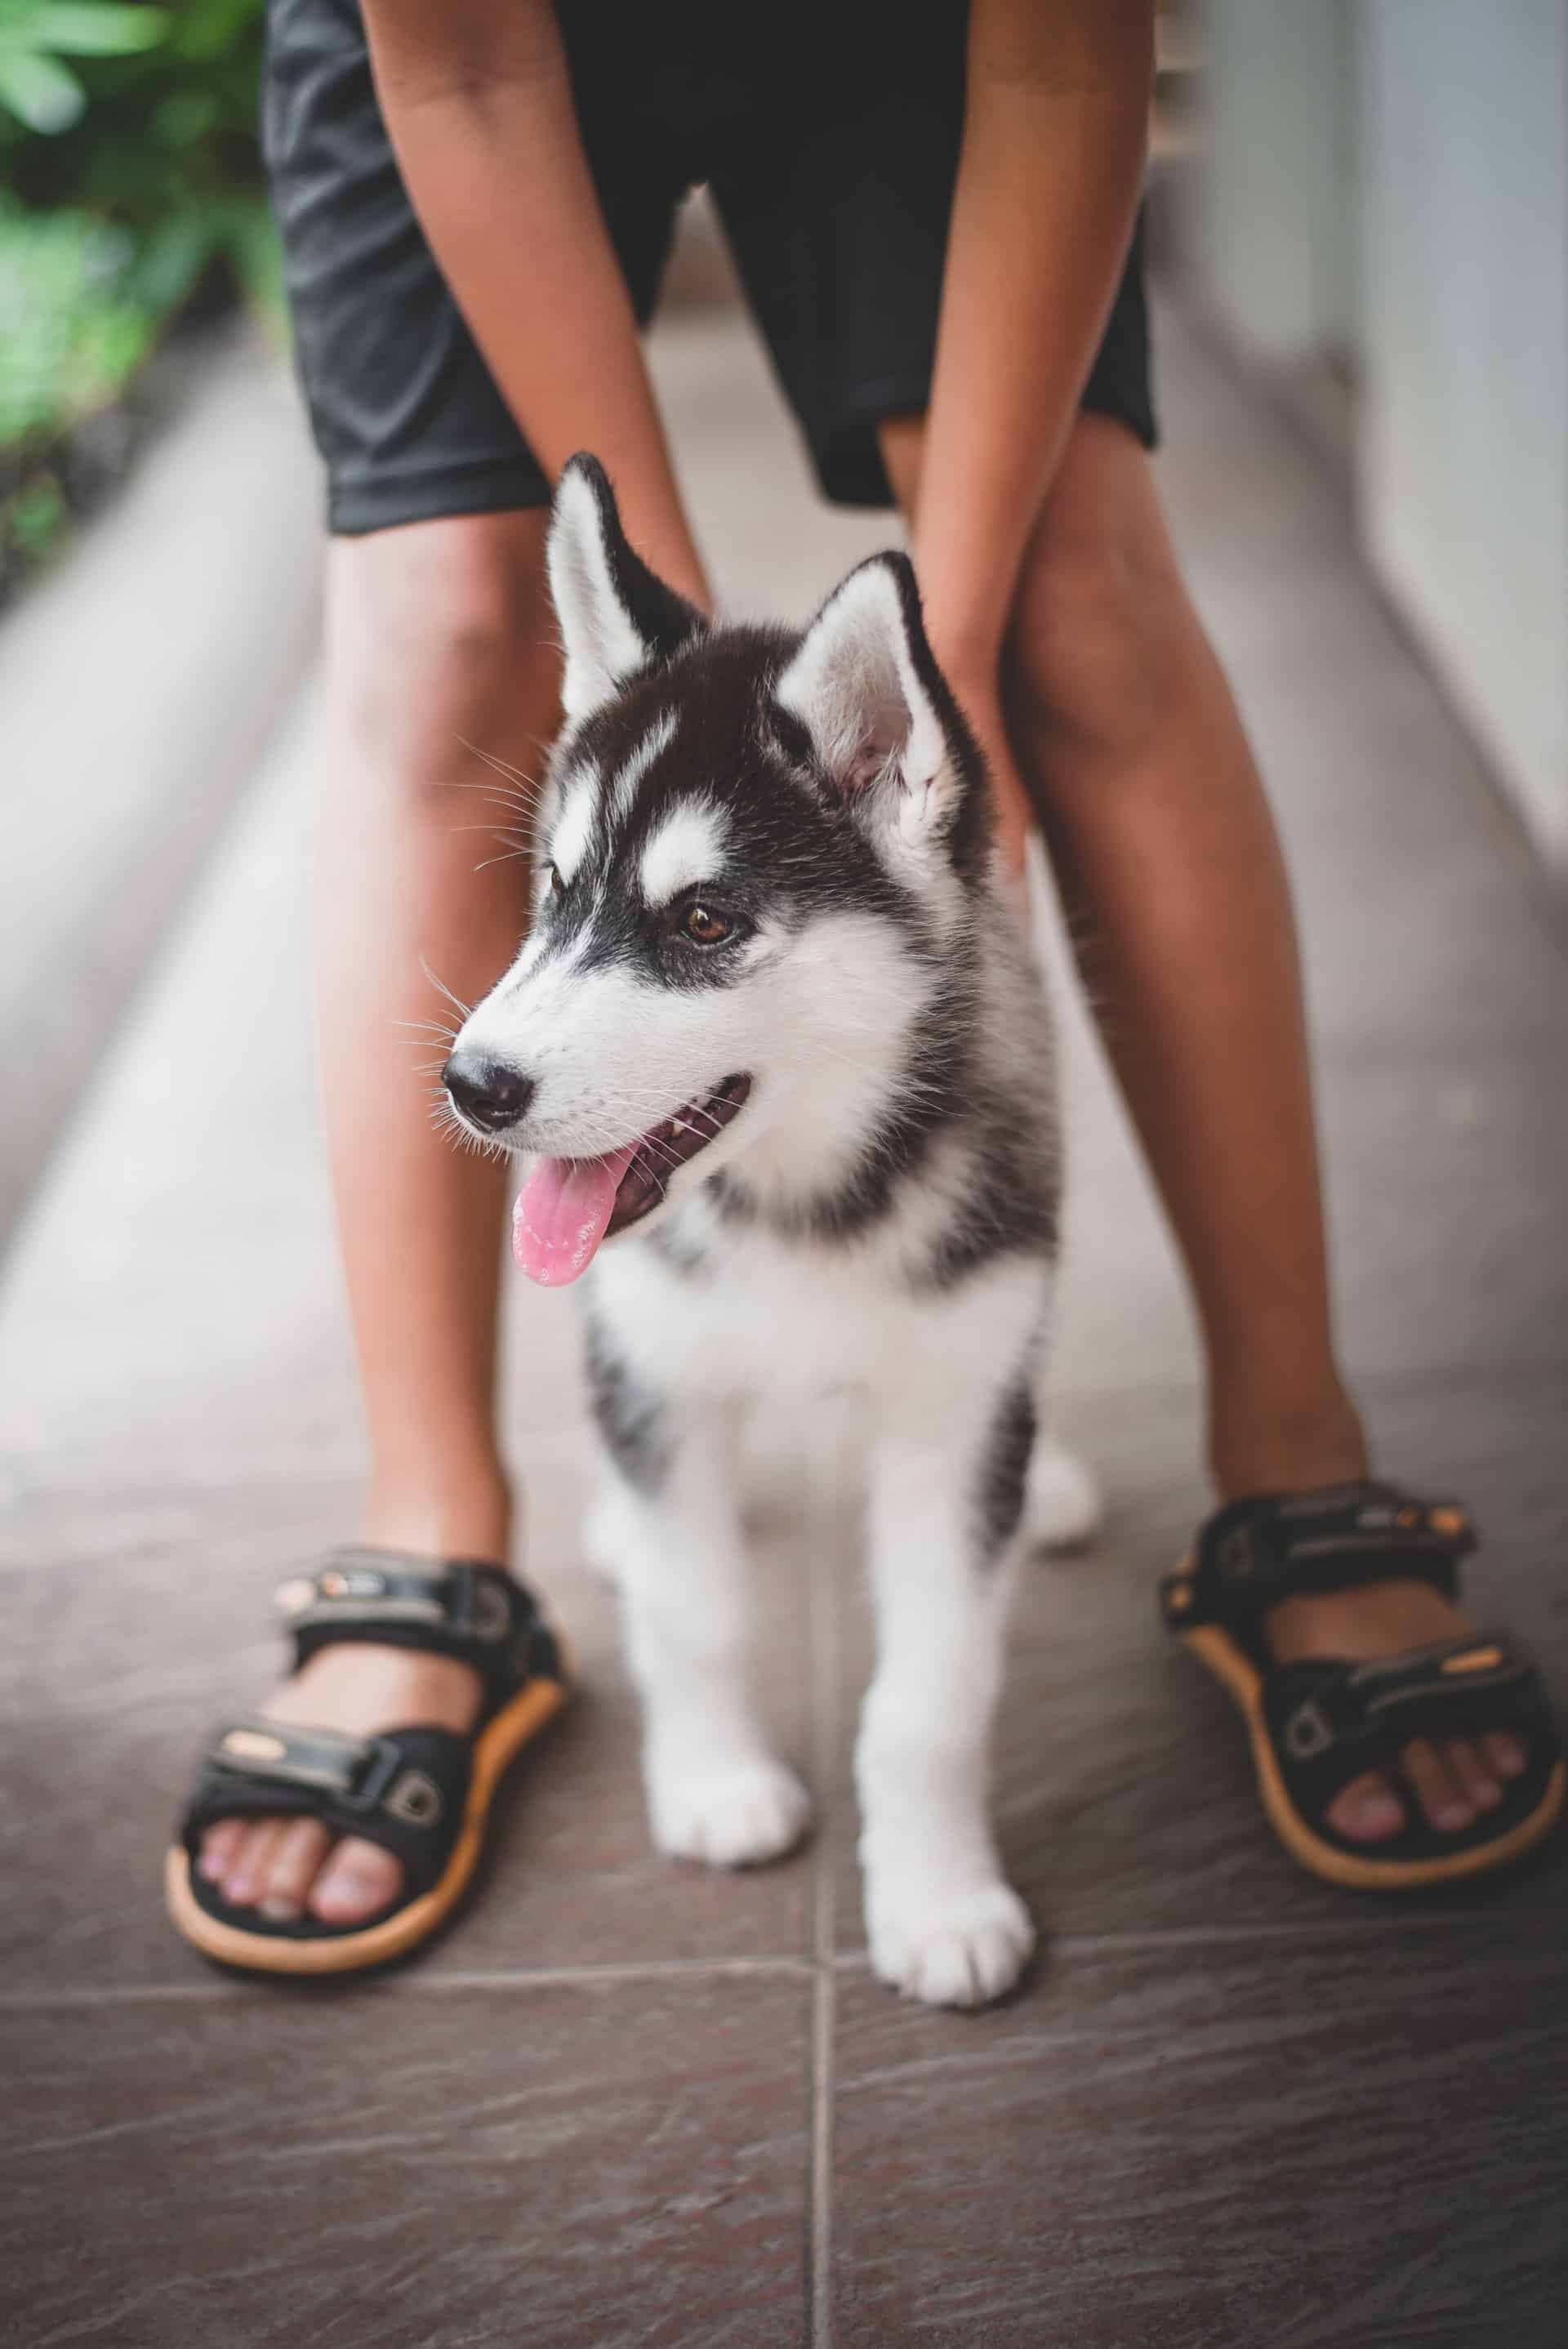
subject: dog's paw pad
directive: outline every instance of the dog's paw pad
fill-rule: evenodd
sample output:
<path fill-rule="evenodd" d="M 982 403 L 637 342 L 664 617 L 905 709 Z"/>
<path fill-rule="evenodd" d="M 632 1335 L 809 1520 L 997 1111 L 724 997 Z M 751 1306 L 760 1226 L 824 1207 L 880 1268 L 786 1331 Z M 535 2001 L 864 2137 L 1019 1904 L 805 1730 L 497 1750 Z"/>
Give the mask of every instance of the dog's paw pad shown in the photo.
<path fill-rule="evenodd" d="M 1101 1496 L 1093 1475 L 1075 1454 L 1044 1436 L 1037 1442 L 1027 1477 L 1023 1524 L 1029 1542 L 1052 1548 L 1072 1548 L 1088 1542 L 1099 1529 L 1103 1515 Z"/>
<path fill-rule="evenodd" d="M 798 1778 L 780 1764 L 765 1759 L 655 1774 L 649 1785 L 649 1804 L 654 1840 L 660 1850 L 672 1857 L 695 1859 L 717 1868 L 741 1868 L 782 1857 L 799 1842 L 810 1820 L 810 1800 Z"/>
<path fill-rule="evenodd" d="M 870 1954 L 874 1973 L 906 1996 L 934 2006 L 975 2008 L 999 1997 L 1016 1983 L 1035 1946 L 1035 1930 L 1024 1903 L 1006 1884 L 998 1881 L 955 1898 L 874 1906 L 870 1926 Z"/>

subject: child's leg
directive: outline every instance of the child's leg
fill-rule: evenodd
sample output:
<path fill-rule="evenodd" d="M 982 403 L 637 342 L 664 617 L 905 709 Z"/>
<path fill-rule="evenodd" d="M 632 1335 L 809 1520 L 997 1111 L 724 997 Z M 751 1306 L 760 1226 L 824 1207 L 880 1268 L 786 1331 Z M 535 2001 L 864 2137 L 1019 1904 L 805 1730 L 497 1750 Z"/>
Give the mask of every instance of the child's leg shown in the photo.
<path fill-rule="evenodd" d="M 462 1150 L 432 1124 L 432 1092 L 444 1045 L 436 1029 L 406 1023 L 456 1021 L 425 968 L 467 1002 L 478 999 L 514 953 L 525 920 L 525 864 L 497 861 L 497 833 L 527 824 L 488 795 L 503 784 L 464 744 L 465 739 L 531 775 L 555 724 L 556 665 L 542 582 L 543 512 L 522 511 L 424 523 L 332 543 L 321 759 L 317 924 L 323 1095 L 346 1277 L 369 1427 L 372 1479 L 360 1538 L 422 1553 L 506 1559 L 511 1501 L 491 1416 L 504 1166 Z M 397 1891 L 398 1863 L 368 1842 L 331 1840 L 315 1822 L 217 1826 L 207 1841 L 230 1896 L 346 1922 L 380 1908 Z M 465 1666 L 381 1648 L 337 1646 L 316 1657 L 272 1708 L 294 1719 L 365 1733 L 412 1720 L 466 1729 L 476 1712 L 477 1682 Z"/>
<path fill-rule="evenodd" d="M 1178 1239 L 1203 1325 L 1209 1379 L 1210 1462 L 1222 1494 L 1322 1485 L 1366 1473 L 1365 1441 L 1334 1354 L 1314 1115 L 1292 905 L 1268 804 L 1224 677 L 1184 589 L 1144 450 L 1119 423 L 1080 417 L 1026 559 L 1007 647 L 1008 732 L 1044 833 L 1093 1006 Z M 1269 1619 L 1276 1653 L 1381 1656 L 1464 1629 L 1464 1618 L 1424 1585 L 1398 1582 L 1330 1599 L 1290 1600 Z M 1411 1746 L 1406 1763 L 1429 1819 L 1457 1828 L 1492 1801 L 1511 1741 Z M 1377 1838 L 1398 1826 L 1399 1796 L 1370 1775 L 1343 1791 L 1329 1814 L 1346 1832 Z M 907 507 L 918 480 L 919 419 L 883 427 L 889 471 Z"/>

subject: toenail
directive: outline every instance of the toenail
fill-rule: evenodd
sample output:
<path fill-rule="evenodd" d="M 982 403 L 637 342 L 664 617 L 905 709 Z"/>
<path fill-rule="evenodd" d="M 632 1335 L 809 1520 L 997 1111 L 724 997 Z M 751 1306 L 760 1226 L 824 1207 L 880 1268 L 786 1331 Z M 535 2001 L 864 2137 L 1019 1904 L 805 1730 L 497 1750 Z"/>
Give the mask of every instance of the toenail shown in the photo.
<path fill-rule="evenodd" d="M 209 1881 L 221 1882 L 224 1875 L 225 1862 L 219 1853 L 202 1852 L 198 1862 L 199 1872 Z"/>
<path fill-rule="evenodd" d="M 298 1903 L 285 1897 L 273 1894 L 263 1899 L 259 1905 L 259 1913 L 272 1921 L 289 1922 L 296 1920 L 302 1912 Z"/>
<path fill-rule="evenodd" d="M 1438 1807 L 1435 1814 L 1436 1821 L 1439 1827 L 1448 1830 L 1458 1830 L 1470 1824 L 1473 1815 L 1468 1806 L 1453 1805 L 1445 1805 Z"/>

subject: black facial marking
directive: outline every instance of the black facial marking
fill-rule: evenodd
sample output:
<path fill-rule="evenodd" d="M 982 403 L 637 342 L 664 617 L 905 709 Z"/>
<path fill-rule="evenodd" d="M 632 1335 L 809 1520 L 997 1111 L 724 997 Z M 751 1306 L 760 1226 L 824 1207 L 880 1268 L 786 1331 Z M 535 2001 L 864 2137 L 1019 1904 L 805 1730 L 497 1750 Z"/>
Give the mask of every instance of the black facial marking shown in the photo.
<path fill-rule="evenodd" d="M 1006 1391 L 994 1422 L 980 1464 L 975 1495 L 981 1564 L 994 1564 L 1016 1531 L 1022 1513 L 1027 1471 L 1036 1432 L 1036 1413 L 1028 1379 L 1022 1373 Z"/>
<path fill-rule="evenodd" d="M 660 1398 L 637 1379 L 614 1347 L 588 1299 L 584 1300 L 584 1361 L 592 1408 L 603 1440 L 626 1481 L 645 1497 L 656 1495 L 667 1475 L 671 1461 L 671 1440 Z"/>
<path fill-rule="evenodd" d="M 771 687 L 798 641 L 783 630 L 736 626 L 686 644 L 655 671 L 635 678 L 572 735 L 565 767 L 591 766 L 599 775 L 592 828 L 582 861 L 563 894 L 544 895 L 537 918 L 539 935 L 562 947 L 586 938 L 580 968 L 628 967 L 665 987 L 686 989 L 729 986 L 745 974 L 745 940 L 764 919 L 788 933 L 822 914 L 851 907 L 883 916 L 912 938 L 923 934 L 922 909 L 892 879 L 840 797 L 806 787 L 801 768 L 782 748 L 781 732 L 805 736 L 771 701 Z M 668 906 L 650 910 L 642 894 L 641 861 L 650 838 L 683 803 L 717 808 L 726 832 L 725 868 Z M 679 933 L 679 916 L 696 900 L 732 923 L 729 938 L 705 947 Z M 670 740 L 648 764 L 627 807 L 621 804 L 615 782 L 652 733 L 674 720 Z"/>

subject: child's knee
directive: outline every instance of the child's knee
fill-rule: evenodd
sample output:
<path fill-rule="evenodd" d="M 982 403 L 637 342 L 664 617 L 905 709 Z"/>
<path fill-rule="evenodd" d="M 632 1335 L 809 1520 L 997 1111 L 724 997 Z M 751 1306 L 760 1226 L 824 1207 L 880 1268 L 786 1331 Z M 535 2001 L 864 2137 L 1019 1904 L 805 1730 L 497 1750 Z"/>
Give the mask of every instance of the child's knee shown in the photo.
<path fill-rule="evenodd" d="M 477 754 L 486 751 L 537 774 L 539 764 L 520 761 L 522 747 L 546 743 L 557 721 L 558 655 L 546 628 L 542 568 L 521 557 L 516 543 L 485 529 L 449 525 L 438 540 L 420 542 L 418 532 L 389 533 L 355 547 L 344 577 L 334 582 L 335 622 L 328 638 L 327 695 L 354 754 L 383 771 L 389 789 L 443 798 L 459 787 L 505 783 Z"/>
<path fill-rule="evenodd" d="M 1010 627 L 1007 652 L 1010 717 L 1027 750 L 1034 750 L 1047 768 L 1066 750 L 1135 760 L 1157 736 L 1168 714 L 1179 678 L 1185 605 L 1181 584 L 1167 564 L 1128 542 L 1109 525 L 1041 535 L 1029 555 Z"/>

